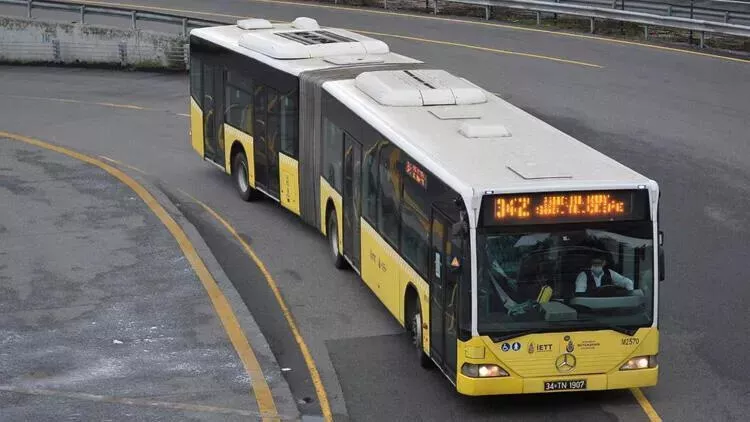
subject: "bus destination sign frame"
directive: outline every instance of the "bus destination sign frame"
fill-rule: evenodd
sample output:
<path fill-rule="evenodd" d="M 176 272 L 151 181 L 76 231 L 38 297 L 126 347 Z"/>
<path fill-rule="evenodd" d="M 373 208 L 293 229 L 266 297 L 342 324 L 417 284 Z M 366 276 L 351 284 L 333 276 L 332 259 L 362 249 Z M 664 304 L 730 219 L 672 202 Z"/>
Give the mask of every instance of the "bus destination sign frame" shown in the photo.
<path fill-rule="evenodd" d="M 608 190 L 528 193 L 489 195 L 484 197 L 482 211 L 483 216 L 482 220 L 485 226 L 552 224 L 589 222 L 635 221 L 648 219 L 648 190 L 632 190 Z"/>

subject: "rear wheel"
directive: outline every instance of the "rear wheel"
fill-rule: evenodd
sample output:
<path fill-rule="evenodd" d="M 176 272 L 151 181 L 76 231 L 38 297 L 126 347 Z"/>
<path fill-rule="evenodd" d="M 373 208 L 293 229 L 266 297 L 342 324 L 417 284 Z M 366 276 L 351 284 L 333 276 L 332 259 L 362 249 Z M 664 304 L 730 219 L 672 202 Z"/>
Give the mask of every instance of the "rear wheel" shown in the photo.
<path fill-rule="evenodd" d="M 337 269 L 342 269 L 346 268 L 346 263 L 339 247 L 339 237 L 337 219 L 335 211 L 332 210 L 328 212 L 327 236 L 333 259 L 334 265 Z"/>
<path fill-rule="evenodd" d="M 240 197 L 245 201 L 250 201 L 257 200 L 260 196 L 258 191 L 249 186 L 249 175 L 247 159 L 244 152 L 240 151 L 234 156 L 232 168 L 232 175 L 234 183 Z"/>
<path fill-rule="evenodd" d="M 422 319 L 421 307 L 418 299 L 415 299 L 411 307 L 412 311 L 411 314 L 409 331 L 410 331 L 412 343 L 416 350 L 417 357 L 418 357 L 421 368 L 432 368 L 433 363 L 429 356 L 425 353 L 423 348 Z"/>

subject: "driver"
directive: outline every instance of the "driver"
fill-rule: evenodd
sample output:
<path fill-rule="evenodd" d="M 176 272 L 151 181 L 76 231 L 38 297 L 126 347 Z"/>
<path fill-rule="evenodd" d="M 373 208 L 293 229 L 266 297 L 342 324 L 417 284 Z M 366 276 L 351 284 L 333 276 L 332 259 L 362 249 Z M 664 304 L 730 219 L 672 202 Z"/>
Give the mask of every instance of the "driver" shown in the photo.
<path fill-rule="evenodd" d="M 634 284 L 632 280 L 612 270 L 605 267 L 607 263 L 605 259 L 601 258 L 592 258 L 590 268 L 579 273 L 576 279 L 576 294 L 589 292 L 594 290 L 598 287 L 610 285 L 615 285 L 620 286 L 629 290 L 633 290 Z"/>

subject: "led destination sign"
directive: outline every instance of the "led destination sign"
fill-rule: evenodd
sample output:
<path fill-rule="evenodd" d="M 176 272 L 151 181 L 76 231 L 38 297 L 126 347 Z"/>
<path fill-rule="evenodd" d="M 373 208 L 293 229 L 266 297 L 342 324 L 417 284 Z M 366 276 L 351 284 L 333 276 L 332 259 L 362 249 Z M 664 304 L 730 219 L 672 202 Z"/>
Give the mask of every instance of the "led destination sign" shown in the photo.
<path fill-rule="evenodd" d="M 647 191 L 624 190 L 597 192 L 561 192 L 520 194 L 489 196 L 484 199 L 484 221 L 486 225 L 525 224 L 578 222 L 589 221 L 620 221 L 644 219 L 647 215 Z"/>

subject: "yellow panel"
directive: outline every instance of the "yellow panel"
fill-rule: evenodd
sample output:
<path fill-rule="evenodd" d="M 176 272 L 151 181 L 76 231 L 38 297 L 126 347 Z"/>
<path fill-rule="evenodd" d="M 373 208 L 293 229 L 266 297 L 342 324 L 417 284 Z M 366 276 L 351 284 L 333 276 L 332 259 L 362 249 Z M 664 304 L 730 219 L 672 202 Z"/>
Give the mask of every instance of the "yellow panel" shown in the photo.
<path fill-rule="evenodd" d="M 658 367 L 639 370 L 621 371 L 612 372 L 608 376 L 608 389 L 618 389 L 638 387 L 647 387 L 656 385 L 658 381 Z"/>
<path fill-rule="evenodd" d="M 525 336 L 505 342 L 511 345 L 506 352 L 499 352 L 505 359 L 500 361 L 492 350 L 494 342 L 485 337 L 477 337 L 458 344 L 457 389 L 460 393 L 468 395 L 483 395 L 534 393 L 544 392 L 544 381 L 571 380 L 587 380 L 587 391 L 596 390 L 652 386 L 656 384 L 658 379 L 658 368 L 620 372 L 619 368 L 624 361 L 635 356 L 656 354 L 658 331 L 651 329 L 642 329 L 631 337 L 606 331 L 592 332 L 551 333 Z M 509 372 L 510 376 L 484 379 L 466 377 L 459 372 L 464 362 L 479 364 L 497 364 Z M 595 350 L 599 350 L 598 360 L 606 360 L 611 349 L 626 348 L 626 356 L 621 360 L 615 357 L 610 357 L 607 365 L 613 369 L 606 371 L 593 371 L 581 368 L 581 364 L 588 360 L 597 359 Z M 551 368 L 540 376 L 523 377 L 518 373 L 519 365 L 509 365 L 508 361 L 522 359 Z M 568 353 L 567 347 L 570 340 L 573 340 L 573 354 L 576 358 L 576 367 L 572 372 L 564 373 L 557 371 L 554 362 L 562 353 Z M 484 346 L 491 351 L 481 358 L 474 350 Z M 557 348 L 554 342 L 558 334 L 564 343 L 564 351 Z M 511 347 L 517 341 L 521 346 Z M 503 341 L 496 346 L 502 348 Z M 505 358 L 512 355 L 517 359 Z M 565 336 L 569 336 L 569 340 L 565 341 Z"/>
<path fill-rule="evenodd" d="M 560 374 L 555 367 L 556 358 L 565 353 L 572 353 L 578 361 L 574 372 L 580 374 L 606 373 L 618 369 L 620 365 L 630 357 L 658 353 L 658 332 L 650 328 L 644 328 L 635 333 L 634 336 L 627 336 L 610 330 L 535 334 L 520 337 L 505 342 L 495 343 L 485 337 L 485 343 L 491 354 L 508 369 L 524 377 L 541 377 Z M 506 352 L 502 349 L 507 343 Z"/>
<path fill-rule="evenodd" d="M 298 161 L 279 152 L 280 174 L 280 198 L 282 206 L 300 216 L 299 199 L 299 184 Z"/>
<path fill-rule="evenodd" d="M 246 156 L 248 165 L 248 178 L 249 186 L 255 188 L 255 179 L 254 154 L 253 145 L 254 147 L 253 137 L 225 123 L 224 126 L 224 145 L 226 169 L 227 173 L 231 173 L 231 163 L 230 158 L 232 146 L 237 142 L 241 144 Z"/>
<path fill-rule="evenodd" d="M 379 281 L 381 276 L 382 271 L 375 258 L 380 251 L 379 242 L 375 239 L 379 236 L 375 231 L 364 219 L 360 219 L 361 233 L 361 277 L 363 280 L 378 297 L 380 297 Z M 373 255 L 371 257 L 371 251 L 373 251 Z"/>
<path fill-rule="evenodd" d="M 464 355 L 468 358 L 473 359 L 484 359 L 485 355 L 485 347 L 481 346 L 466 346 L 464 350 L 465 351 Z"/>
<path fill-rule="evenodd" d="M 366 261 L 374 270 L 370 273 L 372 281 L 377 285 L 376 292 L 381 300 L 389 311 L 403 324 L 403 319 L 401 310 L 398 306 L 403 303 L 403 299 L 398 297 L 403 290 L 400 286 L 401 273 L 403 270 L 399 264 L 400 258 L 396 252 L 387 243 L 369 224 L 363 221 L 363 239 L 367 237 L 367 247 L 363 249 L 362 262 Z"/>
<path fill-rule="evenodd" d="M 334 205 L 337 218 L 338 233 L 340 234 L 338 238 L 339 244 L 339 250 L 343 252 L 343 218 L 342 214 L 343 210 L 342 199 L 341 195 L 321 176 L 320 179 L 320 205 L 321 209 L 320 213 L 321 221 L 321 230 L 324 235 L 327 235 L 326 214 L 326 209 L 329 198 L 333 200 Z"/>
<path fill-rule="evenodd" d="M 203 113 L 196 101 L 191 96 L 190 101 L 190 123 L 191 141 L 193 149 L 203 158 L 204 156 L 204 143 L 203 120 Z"/>

